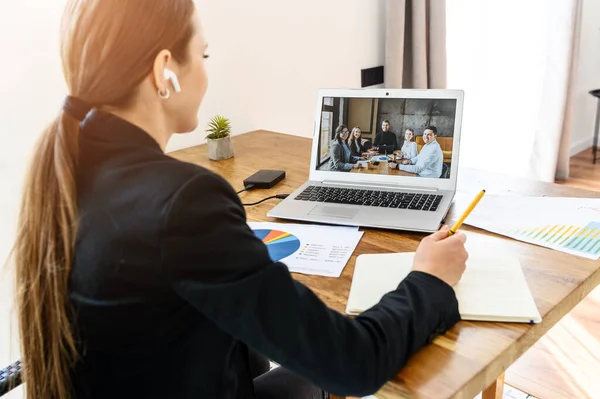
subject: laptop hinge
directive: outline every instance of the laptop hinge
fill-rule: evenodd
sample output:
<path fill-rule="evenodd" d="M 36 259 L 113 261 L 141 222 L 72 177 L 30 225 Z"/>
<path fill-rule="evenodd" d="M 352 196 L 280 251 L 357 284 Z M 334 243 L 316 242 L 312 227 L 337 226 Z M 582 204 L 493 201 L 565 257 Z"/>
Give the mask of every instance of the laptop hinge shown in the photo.
<path fill-rule="evenodd" d="M 379 188 L 388 189 L 400 189 L 413 191 L 432 192 L 436 192 L 440 190 L 436 188 L 417 187 L 405 185 L 391 184 L 380 183 L 360 182 L 353 182 L 331 181 L 326 180 L 321 182 L 322 184 L 330 186 L 346 186 L 364 189 L 364 188 L 375 189 Z"/>

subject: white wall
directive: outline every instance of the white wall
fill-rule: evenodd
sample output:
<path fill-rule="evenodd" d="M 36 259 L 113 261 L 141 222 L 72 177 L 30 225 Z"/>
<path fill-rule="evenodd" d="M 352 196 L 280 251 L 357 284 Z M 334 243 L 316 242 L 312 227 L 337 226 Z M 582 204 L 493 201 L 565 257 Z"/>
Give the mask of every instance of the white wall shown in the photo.
<path fill-rule="evenodd" d="M 0 190 L 0 369 L 9 362 L 18 359 L 18 340 L 14 315 L 12 311 L 13 297 L 13 270 L 4 266 L 10 248 L 13 242 L 23 177 L 31 149 L 37 137 L 46 124 L 56 115 L 65 93 L 65 85 L 62 79 L 58 43 L 58 23 L 65 0 L 27 0 L 25 1 L 0 2 L 0 46 L 3 50 L 3 61 L 0 65 L 0 73 L 4 95 L 0 95 Z M 13 397 L 19 397 L 17 392 Z"/>
<path fill-rule="evenodd" d="M 576 77 L 574 100 L 574 115 L 572 128 L 571 149 L 572 155 L 589 148 L 592 144 L 593 131 L 597 104 L 597 100 L 589 94 L 589 90 L 600 88 L 600 0 L 583 0 L 582 20 L 577 72 Z"/>
<path fill-rule="evenodd" d="M 239 133 L 261 128 L 303 136 L 312 136 L 317 90 L 323 87 L 360 87 L 360 69 L 383 65 L 385 31 L 384 26 L 383 1 L 327 0 L 282 1 L 278 0 L 230 1 L 198 0 L 209 45 L 210 58 L 207 64 L 210 82 L 208 93 L 200 113 L 203 122 L 216 113 L 221 113 L 231 118 L 234 131 Z M 202 143 L 204 133 L 198 133 L 173 138 L 169 150 Z"/>
<path fill-rule="evenodd" d="M 230 1 L 199 0 L 199 5 L 210 46 L 210 58 L 207 63 L 210 80 L 209 91 L 200 112 L 201 128 L 198 132 L 173 138 L 169 146 L 170 151 L 204 142 L 203 128 L 208 118 L 218 112 L 231 118 L 234 131 L 240 133 L 261 128 L 306 136 L 311 136 L 317 90 L 321 87 L 360 87 L 360 69 L 382 65 L 384 60 L 384 30 L 383 1 L 341 0 L 318 1 L 314 0 L 282 1 L 278 0 Z M 58 42 L 59 19 L 66 0 L 22 0 L 0 2 L 0 45 L 4 58 L 0 66 L 0 76 L 4 77 L 0 100 L 0 180 L 0 264 L 4 263 L 13 240 L 23 177 L 32 146 L 42 129 L 56 114 L 66 93 L 60 65 Z M 12 302 L 12 269 L 5 269 L 0 272 L 0 367 L 18 356 L 15 343 L 9 351 Z M 12 342 L 17 342 L 13 333 Z"/>

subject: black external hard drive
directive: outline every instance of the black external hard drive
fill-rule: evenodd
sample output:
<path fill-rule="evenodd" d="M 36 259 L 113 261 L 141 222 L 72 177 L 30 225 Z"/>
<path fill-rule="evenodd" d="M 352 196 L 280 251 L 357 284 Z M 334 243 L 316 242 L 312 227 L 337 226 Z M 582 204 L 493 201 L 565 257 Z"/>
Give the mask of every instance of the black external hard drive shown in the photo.
<path fill-rule="evenodd" d="M 244 187 L 253 186 L 253 189 L 267 189 L 272 187 L 285 178 L 285 171 L 277 170 L 260 170 L 248 178 L 243 181 Z"/>

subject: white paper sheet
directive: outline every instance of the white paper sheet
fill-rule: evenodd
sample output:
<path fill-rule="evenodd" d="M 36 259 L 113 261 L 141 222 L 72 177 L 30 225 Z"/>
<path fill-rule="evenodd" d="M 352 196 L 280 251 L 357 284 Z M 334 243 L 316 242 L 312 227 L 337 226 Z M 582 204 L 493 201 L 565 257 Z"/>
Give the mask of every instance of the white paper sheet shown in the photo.
<path fill-rule="evenodd" d="M 494 196 L 484 196 L 476 208 L 466 219 L 464 223 L 519 240 L 590 259 L 596 260 L 600 259 L 600 199 L 574 198 Z"/>
<path fill-rule="evenodd" d="M 286 264 L 291 272 L 332 277 L 339 277 L 361 238 L 364 232 L 358 232 L 358 227 L 309 225 L 250 222 L 248 224 L 258 237 L 266 244 L 272 259 Z"/>

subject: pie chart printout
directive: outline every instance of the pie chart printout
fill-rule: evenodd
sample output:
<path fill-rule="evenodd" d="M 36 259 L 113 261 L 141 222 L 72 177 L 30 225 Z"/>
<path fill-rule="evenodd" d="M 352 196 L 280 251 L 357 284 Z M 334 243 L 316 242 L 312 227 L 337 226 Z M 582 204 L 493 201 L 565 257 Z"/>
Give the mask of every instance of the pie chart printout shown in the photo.
<path fill-rule="evenodd" d="M 277 262 L 290 256 L 300 249 L 301 243 L 297 237 L 290 233 L 282 231 L 269 229 L 260 229 L 254 230 L 254 234 L 266 244 L 270 256 L 273 261 Z"/>
<path fill-rule="evenodd" d="M 355 227 L 324 226 L 303 224 L 258 222 L 249 222 L 248 224 L 254 235 L 265 244 L 272 262 L 283 262 L 290 272 L 304 274 L 338 278 L 359 242 L 363 234 Z"/>

